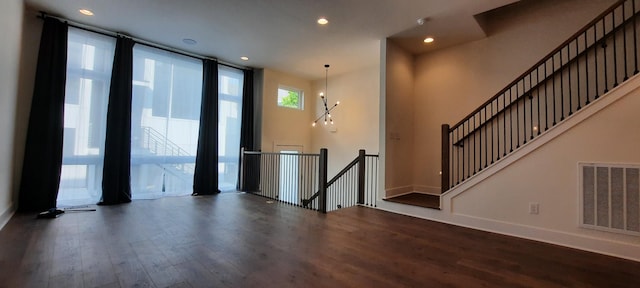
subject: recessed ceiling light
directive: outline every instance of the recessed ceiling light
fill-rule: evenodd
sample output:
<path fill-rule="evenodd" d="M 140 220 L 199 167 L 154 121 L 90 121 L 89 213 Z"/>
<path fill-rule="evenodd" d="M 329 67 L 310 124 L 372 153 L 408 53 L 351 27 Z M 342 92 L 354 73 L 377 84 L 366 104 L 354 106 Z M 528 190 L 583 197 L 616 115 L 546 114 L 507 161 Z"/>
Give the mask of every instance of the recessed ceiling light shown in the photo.
<path fill-rule="evenodd" d="M 246 56 L 243 56 L 239 58 L 244 61 L 248 61 L 249 59 L 250 58 Z"/>
<path fill-rule="evenodd" d="M 329 23 L 329 22 L 326 18 L 322 17 L 318 19 L 317 22 L 317 23 L 321 25 L 325 25 Z"/>
<path fill-rule="evenodd" d="M 93 12 L 87 9 L 79 9 L 78 11 L 82 14 L 88 16 L 93 16 L 94 14 Z"/>
<path fill-rule="evenodd" d="M 434 42 L 434 38 L 430 37 L 428 37 L 424 39 L 424 43 L 430 43 Z"/>
<path fill-rule="evenodd" d="M 193 45 L 197 44 L 197 41 L 193 39 L 187 38 L 186 38 L 182 40 L 183 42 L 184 43 L 188 45 Z"/>

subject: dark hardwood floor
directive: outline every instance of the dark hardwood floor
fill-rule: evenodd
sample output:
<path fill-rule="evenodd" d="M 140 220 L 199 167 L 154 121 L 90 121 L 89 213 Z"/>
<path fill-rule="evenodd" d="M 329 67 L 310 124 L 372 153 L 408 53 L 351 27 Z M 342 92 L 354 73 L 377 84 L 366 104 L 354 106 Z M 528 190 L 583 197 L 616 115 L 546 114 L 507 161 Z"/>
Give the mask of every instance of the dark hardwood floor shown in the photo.
<path fill-rule="evenodd" d="M 183 197 L 135 201 L 125 205 L 100 207 L 94 212 L 67 213 L 56 219 L 35 219 L 35 215 L 16 215 L 0 232 L 0 287 L 640 287 L 640 263 L 546 244 L 443 224 L 362 207 L 352 207 L 324 215 L 316 212 L 278 203 L 267 203 L 266 199 L 248 194 L 231 193 L 214 196 Z"/>
<path fill-rule="evenodd" d="M 440 209 L 440 195 L 435 195 L 419 193 L 411 193 L 389 198 L 383 200 L 393 202 L 399 203 L 421 207 L 428 208 L 436 209 Z"/>

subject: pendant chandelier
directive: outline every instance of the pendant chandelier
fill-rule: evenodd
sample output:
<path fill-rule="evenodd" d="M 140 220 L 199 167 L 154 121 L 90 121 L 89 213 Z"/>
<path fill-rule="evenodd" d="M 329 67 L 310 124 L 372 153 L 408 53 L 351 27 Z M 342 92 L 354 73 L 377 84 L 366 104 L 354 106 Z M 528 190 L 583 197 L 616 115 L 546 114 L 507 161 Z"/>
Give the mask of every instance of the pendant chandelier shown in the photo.
<path fill-rule="evenodd" d="M 317 118 L 315 120 L 312 124 L 313 127 L 315 127 L 318 121 L 322 119 L 324 119 L 324 125 L 327 125 L 329 122 L 332 126 L 334 123 L 330 113 L 333 109 L 337 107 L 340 102 L 338 100 L 330 109 L 327 104 L 328 100 L 327 96 L 328 86 L 328 70 L 330 66 L 329 64 L 324 64 L 325 70 L 325 88 L 324 92 L 320 92 L 320 97 L 322 101 L 324 108 L 324 112 Z"/>

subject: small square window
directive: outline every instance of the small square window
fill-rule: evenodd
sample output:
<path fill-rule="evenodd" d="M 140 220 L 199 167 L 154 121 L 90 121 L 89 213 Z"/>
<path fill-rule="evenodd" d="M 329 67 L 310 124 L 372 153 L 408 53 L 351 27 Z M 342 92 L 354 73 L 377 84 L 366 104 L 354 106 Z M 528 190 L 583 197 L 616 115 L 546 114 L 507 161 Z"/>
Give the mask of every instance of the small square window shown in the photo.
<path fill-rule="evenodd" d="M 291 108 L 303 110 L 303 91 L 299 89 L 291 88 L 289 87 L 279 86 L 278 93 L 277 102 L 278 106 Z"/>

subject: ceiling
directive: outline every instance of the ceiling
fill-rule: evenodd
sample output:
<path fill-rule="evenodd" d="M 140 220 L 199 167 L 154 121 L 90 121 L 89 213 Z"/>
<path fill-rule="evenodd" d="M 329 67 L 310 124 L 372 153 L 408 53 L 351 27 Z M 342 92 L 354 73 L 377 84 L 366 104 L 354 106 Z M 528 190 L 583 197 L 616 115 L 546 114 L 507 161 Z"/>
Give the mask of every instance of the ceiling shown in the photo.
<path fill-rule="evenodd" d="M 27 7 L 81 23 L 106 29 L 199 55 L 214 57 L 229 63 L 250 67 L 274 69 L 312 80 L 324 77 L 324 64 L 331 64 L 331 74 L 338 74 L 373 66 L 379 58 L 380 40 L 388 37 L 412 53 L 422 53 L 482 38 L 486 35 L 473 16 L 511 3 L 519 0 L 285 0 L 70 0 L 25 0 Z M 321 16 L 329 19 L 329 25 L 321 26 L 315 22 Z M 79 13 L 78 9 L 88 9 L 94 12 L 94 16 L 85 16 Z M 435 42 L 428 44 L 422 42 L 426 35 L 435 37 Z M 186 38 L 197 40 L 197 44 L 191 46 L 182 42 Z M 248 62 L 240 60 L 241 56 L 249 56 Z M 418 24 L 418 19 L 425 19 L 423 26 Z"/>

